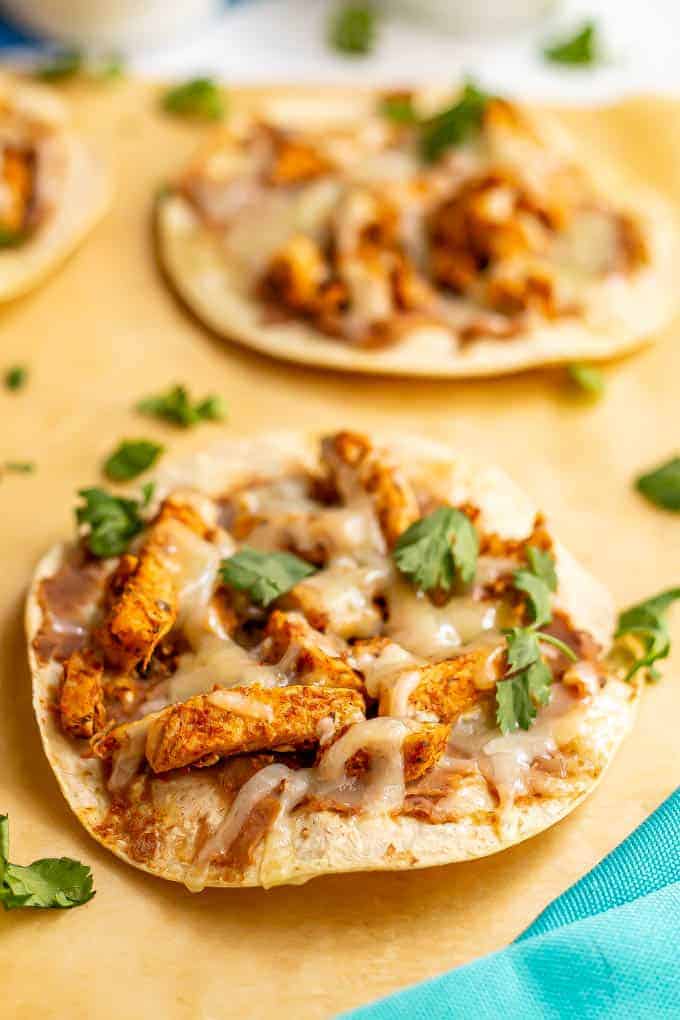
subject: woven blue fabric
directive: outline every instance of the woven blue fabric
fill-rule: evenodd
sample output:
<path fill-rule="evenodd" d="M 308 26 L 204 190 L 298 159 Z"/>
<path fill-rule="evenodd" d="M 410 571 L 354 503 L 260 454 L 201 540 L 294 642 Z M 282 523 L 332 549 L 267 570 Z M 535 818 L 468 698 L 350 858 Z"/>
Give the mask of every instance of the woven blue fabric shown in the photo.
<path fill-rule="evenodd" d="M 512 946 L 464 967 L 344 1015 L 347 1020 L 447 1020 L 470 1017 L 476 1020 L 577 1018 L 581 1020 L 636 1020 L 640 1018 L 680 1018 L 680 789 L 639 828 L 597 866 L 547 908 Z"/>

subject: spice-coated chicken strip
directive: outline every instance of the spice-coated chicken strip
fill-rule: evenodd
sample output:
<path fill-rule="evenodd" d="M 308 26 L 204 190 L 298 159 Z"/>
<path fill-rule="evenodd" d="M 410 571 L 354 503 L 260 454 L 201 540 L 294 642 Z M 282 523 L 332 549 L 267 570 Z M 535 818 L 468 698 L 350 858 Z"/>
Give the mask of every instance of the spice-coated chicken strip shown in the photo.
<path fill-rule="evenodd" d="M 286 659 L 286 668 L 292 672 L 296 679 L 307 684 L 337 688 L 349 688 L 363 692 L 364 686 L 360 676 L 339 656 L 330 654 L 319 646 L 324 640 L 324 636 L 314 630 L 300 614 L 275 610 L 269 618 L 265 633 L 267 641 L 266 652 L 266 661 L 276 663 Z"/>
<path fill-rule="evenodd" d="M 419 779 L 435 766 L 444 753 L 451 727 L 445 724 L 424 722 L 416 724 L 412 723 L 411 731 L 405 735 L 402 747 L 404 770 L 404 778 L 407 783 Z M 371 753 L 367 750 L 360 750 L 351 757 L 346 766 L 347 775 L 359 776 L 371 766 Z"/>
<path fill-rule="evenodd" d="M 62 729 L 74 737 L 89 738 L 104 726 L 106 716 L 106 710 L 104 705 L 102 684 L 103 668 L 101 663 L 92 653 L 85 651 L 74 651 L 64 663 L 64 672 L 59 698 L 60 717 Z"/>
<path fill-rule="evenodd" d="M 292 685 L 284 688 L 263 688 L 255 686 L 220 689 L 168 708 L 152 721 L 147 737 L 146 756 L 154 772 L 163 772 L 183 766 L 212 764 L 222 756 L 274 749 L 314 747 L 327 730 L 337 729 L 364 718 L 364 701 L 358 693 L 351 690 Z"/>

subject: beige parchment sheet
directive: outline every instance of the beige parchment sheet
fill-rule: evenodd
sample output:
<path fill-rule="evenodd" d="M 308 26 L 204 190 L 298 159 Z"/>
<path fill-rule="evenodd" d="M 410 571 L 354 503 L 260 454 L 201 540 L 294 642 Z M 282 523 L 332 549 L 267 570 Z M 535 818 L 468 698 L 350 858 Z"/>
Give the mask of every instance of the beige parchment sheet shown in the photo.
<path fill-rule="evenodd" d="M 137 398 L 181 380 L 198 396 L 220 391 L 230 402 L 229 434 L 276 428 L 392 427 L 425 431 L 499 463 L 550 513 L 561 535 L 579 558 L 609 585 L 622 605 L 680 582 L 680 519 L 646 505 L 630 486 L 634 475 L 680 449 L 680 321 L 655 346 L 609 367 L 606 399 L 591 407 L 568 396 L 561 373 L 534 373 L 498 381 L 428 383 L 330 374 L 271 361 L 207 336 L 169 297 L 153 263 L 149 206 L 155 189 L 185 161 L 202 131 L 159 114 L 150 88 L 127 81 L 114 87 L 65 88 L 79 123 L 115 167 L 119 190 L 113 210 L 75 257 L 37 293 L 0 310 L 0 369 L 19 361 L 31 366 L 30 384 L 17 395 L 0 390 L 0 459 L 35 459 L 35 475 L 0 479 L 0 810 L 10 814 L 13 858 L 20 864 L 41 856 L 70 855 L 92 864 L 98 894 L 89 905 L 70 912 L 16 912 L 0 916 L 0 1013 L 18 1020 L 145 1018 L 218 1020 L 225 1017 L 324 1018 L 497 949 L 515 937 L 546 904 L 598 861 L 648 815 L 680 781 L 680 611 L 674 621 L 675 653 L 665 666 L 665 682 L 646 690 L 639 722 L 597 792 L 570 817 L 537 839 L 487 860 L 409 873 L 327 877 L 297 888 L 205 892 L 197 895 L 134 870 L 97 846 L 71 815 L 43 756 L 32 714 L 21 618 L 26 585 L 37 558 L 49 545 L 71 531 L 75 488 L 98 482 L 101 459 L 121 437 L 153 436 L 176 452 L 215 439 L 219 426 L 205 425 L 188 434 L 139 417 L 130 409 Z M 628 161 L 630 169 L 680 204 L 680 104 L 642 98 L 611 109 L 564 113 L 565 122 L 609 157 Z"/>

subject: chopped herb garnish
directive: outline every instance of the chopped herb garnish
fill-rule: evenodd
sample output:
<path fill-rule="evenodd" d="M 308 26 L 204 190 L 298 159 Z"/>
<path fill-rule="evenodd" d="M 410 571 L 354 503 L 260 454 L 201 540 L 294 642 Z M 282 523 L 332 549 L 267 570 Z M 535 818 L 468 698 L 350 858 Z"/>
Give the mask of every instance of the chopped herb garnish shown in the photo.
<path fill-rule="evenodd" d="M 570 382 L 584 394 L 594 400 L 598 399 L 603 395 L 605 388 L 605 381 L 604 376 L 601 370 L 595 366 L 584 363 L 573 363 L 567 366 L 567 371 Z"/>
<path fill-rule="evenodd" d="M 423 159 L 428 162 L 436 161 L 447 148 L 462 144 L 481 130 L 486 106 L 491 96 L 479 88 L 472 82 L 466 82 L 460 97 L 456 102 L 431 118 L 423 122 L 420 141 L 420 150 Z"/>
<path fill-rule="evenodd" d="M 368 3 L 357 3 L 349 2 L 342 5 L 339 9 L 332 12 L 329 27 L 329 41 L 331 46 L 340 52 L 350 55 L 364 55 L 370 53 L 374 46 L 376 35 L 376 13 L 372 5 Z"/>
<path fill-rule="evenodd" d="M 137 410 L 145 414 L 155 416 L 185 428 L 195 425 L 202 421 L 222 422 L 226 416 L 226 405 L 222 398 L 214 395 L 207 396 L 202 400 L 195 403 L 191 402 L 188 392 L 184 386 L 176 385 L 165 393 L 143 399 L 136 406 Z"/>
<path fill-rule="evenodd" d="M 4 380 L 6 388 L 13 391 L 19 390 L 26 384 L 28 377 L 28 372 L 25 366 L 15 365 L 8 369 L 5 375 Z"/>
<path fill-rule="evenodd" d="M 86 539 L 87 548 L 97 557 L 107 557 L 120 555 L 126 550 L 131 539 L 141 531 L 145 524 L 139 512 L 148 506 L 153 494 L 153 484 L 149 483 L 142 488 L 142 501 L 115 496 L 100 488 L 90 488 L 79 490 L 78 495 L 84 501 L 84 505 L 76 507 L 75 513 L 78 524 L 90 524 L 90 529 Z"/>
<path fill-rule="evenodd" d="M 532 573 L 543 580 L 551 592 L 556 591 L 558 582 L 554 558 L 550 553 L 535 546 L 529 545 L 526 550 L 527 559 Z"/>
<path fill-rule="evenodd" d="M 152 466 L 165 449 L 162 445 L 150 440 L 140 439 L 136 440 L 123 440 L 104 463 L 104 473 L 111 479 L 115 481 L 126 481 L 136 477 Z"/>
<path fill-rule="evenodd" d="M 77 49 L 68 49 L 57 53 L 47 62 L 37 68 L 35 75 L 38 79 L 48 82 L 56 82 L 65 80 L 76 76 L 83 70 L 85 61 L 83 52 Z"/>
<path fill-rule="evenodd" d="M 528 730 L 536 717 L 538 705 L 545 705 L 549 702 L 552 677 L 551 668 L 541 659 L 540 642 L 547 642 L 557 647 L 572 660 L 576 659 L 574 652 L 560 640 L 548 634 L 542 633 L 533 626 L 525 628 L 513 628 L 506 632 L 508 669 L 505 679 L 496 684 L 496 720 L 503 734 L 519 729 Z"/>
<path fill-rule="evenodd" d="M 198 77 L 190 80 L 171 89 L 165 93 L 162 99 L 162 108 L 167 112 L 182 116 L 208 120 L 217 120 L 223 118 L 225 111 L 225 103 L 220 89 L 213 79 L 205 77 Z"/>
<path fill-rule="evenodd" d="M 438 589 L 449 590 L 458 576 L 463 583 L 469 583 L 475 577 L 479 544 L 477 533 L 469 518 L 459 510 L 451 507 L 441 507 L 413 524 L 399 537 L 394 550 L 394 560 L 400 571 L 409 577 L 421 590 L 430 591 Z"/>
<path fill-rule="evenodd" d="M 382 100 L 379 107 L 379 112 L 387 119 L 397 124 L 412 125 L 417 124 L 419 119 L 413 104 L 412 96 L 408 93 L 396 93 L 385 96 Z"/>
<path fill-rule="evenodd" d="M 635 483 L 637 490 L 641 493 L 651 502 L 658 506 L 671 511 L 680 512 L 680 457 L 674 457 L 658 467 L 638 477 Z"/>
<path fill-rule="evenodd" d="M 543 53 L 546 60 L 570 66 L 585 66 L 592 65 L 598 62 L 600 57 L 596 26 L 594 22 L 588 21 L 573 35 L 544 48 Z"/>
<path fill-rule="evenodd" d="M 672 603 L 680 599 L 680 587 L 666 590 L 658 595 L 633 606 L 620 614 L 615 635 L 617 639 L 632 636 L 642 644 L 643 654 L 636 659 L 624 679 L 630 682 L 640 669 L 646 669 L 651 680 L 660 680 L 660 673 L 652 666 L 655 662 L 668 656 L 670 651 L 670 638 L 665 617 L 666 612 Z"/>
<path fill-rule="evenodd" d="M 70 858 L 52 858 L 40 859 L 27 866 L 19 866 L 9 862 L 9 824 L 7 815 L 0 815 L 0 901 L 6 911 L 23 908 L 70 908 L 85 904 L 95 895 L 90 867 Z"/>
<path fill-rule="evenodd" d="M 35 463 L 28 461 L 6 461 L 3 466 L 4 472 L 26 474 L 35 472 Z"/>
<path fill-rule="evenodd" d="M 286 593 L 302 580 L 316 571 L 314 566 L 292 554 L 285 552 L 266 553 L 245 546 L 233 556 L 222 561 L 220 569 L 221 578 L 226 585 L 247 592 L 252 601 L 264 608 L 281 595 Z"/>
<path fill-rule="evenodd" d="M 116 80 L 122 77 L 125 71 L 125 62 L 123 57 L 119 54 L 112 54 L 91 65 L 90 70 L 91 75 L 102 81 L 107 82 Z"/>

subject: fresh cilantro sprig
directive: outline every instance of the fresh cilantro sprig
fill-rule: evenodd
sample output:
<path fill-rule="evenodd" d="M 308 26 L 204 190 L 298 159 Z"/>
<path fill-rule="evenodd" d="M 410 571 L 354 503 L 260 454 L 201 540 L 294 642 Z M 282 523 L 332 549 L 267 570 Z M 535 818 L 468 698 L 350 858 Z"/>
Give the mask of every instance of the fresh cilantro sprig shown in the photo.
<path fill-rule="evenodd" d="M 370 53 L 374 46 L 376 37 L 376 12 L 370 3 L 347 2 L 331 13 L 328 34 L 330 45 L 339 52 L 350 55 L 364 55 Z"/>
<path fill-rule="evenodd" d="M 133 479 L 145 471 L 153 465 L 165 449 L 162 445 L 150 440 L 139 439 L 135 440 L 123 440 L 109 456 L 104 463 L 104 474 L 113 481 L 124 481 Z"/>
<path fill-rule="evenodd" d="M 469 518 L 459 510 L 451 507 L 441 507 L 411 525 L 399 538 L 395 546 L 393 556 L 398 569 L 423 591 L 432 591 L 437 589 L 450 590 L 457 576 L 466 584 L 475 577 L 479 544 L 477 533 Z"/>
<path fill-rule="evenodd" d="M 220 88 L 213 79 L 206 77 L 197 77 L 169 89 L 163 96 L 161 102 L 162 109 L 166 112 L 180 116 L 205 120 L 219 120 L 224 117 L 226 109 L 224 97 Z"/>
<path fill-rule="evenodd" d="M 599 45 L 596 26 L 594 22 L 588 21 L 574 34 L 564 39 L 559 40 L 543 49 L 544 58 L 551 62 L 571 66 L 591 66 L 599 62 L 600 58 Z"/>
<path fill-rule="evenodd" d="M 124 71 L 124 62 L 120 54 L 110 54 L 101 58 L 89 57 L 80 49 L 66 49 L 54 53 L 46 62 L 39 65 L 35 72 L 35 77 L 45 82 L 56 83 L 69 80 L 80 76 L 94 80 L 107 82 L 121 77 Z"/>
<path fill-rule="evenodd" d="M 529 627 L 516 627 L 506 631 L 508 669 L 504 678 L 496 684 L 496 718 L 502 733 L 509 733 L 518 728 L 528 730 L 535 718 L 538 706 L 549 702 L 552 679 L 551 670 L 541 657 L 540 642 L 552 644 L 573 660 L 577 658 L 572 650 L 558 638 L 539 630 L 552 620 L 550 594 L 558 588 L 554 557 L 548 552 L 530 544 L 526 549 L 527 566 L 517 569 L 513 575 L 514 587 L 526 595 L 533 619 Z"/>
<path fill-rule="evenodd" d="M 267 553 L 245 546 L 233 556 L 221 562 L 220 573 L 223 582 L 228 586 L 247 592 L 252 601 L 261 606 L 266 607 L 277 598 L 292 589 L 296 584 L 317 571 L 314 566 L 292 554 L 285 552 Z"/>
<path fill-rule="evenodd" d="M 615 635 L 615 640 L 631 636 L 642 644 L 643 654 L 634 660 L 624 679 L 630 682 L 640 669 L 646 669 L 651 679 L 657 681 L 660 677 L 660 673 L 652 664 L 669 656 L 671 643 L 665 616 L 672 603 L 680 599 L 680 586 L 665 591 L 660 594 L 631 607 L 620 614 Z"/>
<path fill-rule="evenodd" d="M 24 387 L 28 378 L 28 372 L 25 366 L 19 365 L 14 365 L 7 370 L 4 377 L 4 383 L 6 388 L 12 391 L 17 391 Z"/>
<path fill-rule="evenodd" d="M 533 618 L 532 622 L 534 627 L 538 628 L 550 622 L 552 615 L 550 604 L 550 594 L 556 590 L 557 584 L 557 578 L 553 556 L 536 546 L 528 546 L 527 551 L 528 566 L 516 570 L 513 575 L 514 587 L 526 594 Z"/>
<path fill-rule="evenodd" d="M 605 380 L 602 371 L 594 365 L 580 362 L 568 364 L 567 369 L 568 377 L 573 386 L 582 394 L 593 401 L 598 400 L 605 392 Z"/>
<path fill-rule="evenodd" d="M 9 862 L 9 825 L 8 816 L 0 814 L 0 901 L 6 911 L 23 908 L 70 908 L 85 904 L 95 895 L 90 867 L 70 858 L 50 858 L 40 859 L 27 866 L 19 866 Z"/>
<path fill-rule="evenodd" d="M 154 489 L 153 482 L 142 487 L 142 501 L 115 496 L 99 488 L 88 488 L 79 490 L 78 496 L 84 501 L 84 505 L 76 507 L 75 514 L 79 525 L 86 524 L 90 526 L 86 539 L 87 547 L 94 556 L 103 558 L 120 555 L 126 550 L 130 541 L 145 527 L 141 513 L 148 505 L 152 497 Z"/>
<path fill-rule="evenodd" d="M 635 488 L 651 502 L 664 509 L 680 512 L 680 457 L 674 457 L 650 471 L 641 475 L 636 479 Z"/>
<path fill-rule="evenodd" d="M 576 656 L 572 649 L 555 636 L 538 631 L 533 625 L 525 628 L 512 628 L 506 632 L 508 668 L 505 678 L 496 684 L 496 719 L 499 727 L 505 735 L 519 728 L 528 730 L 536 717 L 537 711 L 536 705 L 545 705 L 549 701 L 552 682 L 551 670 L 541 657 L 540 642 L 552 644 L 575 662 Z"/>
<path fill-rule="evenodd" d="M 18 474 L 29 474 L 35 472 L 35 463 L 31 461 L 5 461 L 1 468 L 3 472 Z"/>
<path fill-rule="evenodd" d="M 226 416 L 226 404 L 220 396 L 210 395 L 195 403 L 191 400 L 187 390 L 183 385 L 174 385 L 167 392 L 145 398 L 137 403 L 136 408 L 141 413 L 157 417 L 184 428 L 189 428 L 203 421 L 222 422 Z"/>
<path fill-rule="evenodd" d="M 421 123 L 420 146 L 421 157 L 427 162 L 435 162 L 447 148 L 462 144 L 481 130 L 487 103 L 492 97 L 481 89 L 473 81 L 467 81 L 458 100 L 447 108 Z"/>

